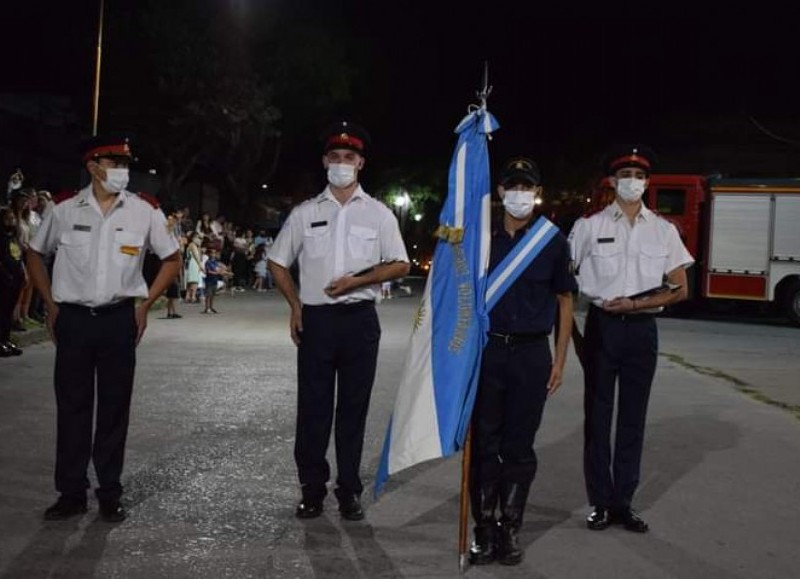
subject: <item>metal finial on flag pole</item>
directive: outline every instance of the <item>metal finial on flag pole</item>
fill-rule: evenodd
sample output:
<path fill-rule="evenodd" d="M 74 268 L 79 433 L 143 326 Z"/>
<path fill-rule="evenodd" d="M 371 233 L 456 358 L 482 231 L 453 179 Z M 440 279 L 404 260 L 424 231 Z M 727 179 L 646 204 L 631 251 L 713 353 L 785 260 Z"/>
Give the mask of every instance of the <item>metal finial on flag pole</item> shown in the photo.
<path fill-rule="evenodd" d="M 488 98 L 491 94 L 492 88 L 489 84 L 489 74 L 488 61 L 484 61 L 484 67 L 482 83 L 482 88 L 475 93 L 480 101 L 481 108 L 486 108 Z"/>

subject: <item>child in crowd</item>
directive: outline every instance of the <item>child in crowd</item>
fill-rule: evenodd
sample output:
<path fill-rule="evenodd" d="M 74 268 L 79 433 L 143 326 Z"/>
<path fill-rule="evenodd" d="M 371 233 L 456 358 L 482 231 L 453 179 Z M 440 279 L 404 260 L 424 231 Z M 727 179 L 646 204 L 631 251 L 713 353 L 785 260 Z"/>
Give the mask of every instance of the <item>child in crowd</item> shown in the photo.
<path fill-rule="evenodd" d="M 21 245 L 17 237 L 18 229 L 15 214 L 10 208 L 0 208 L 0 272 L 0 357 L 8 357 L 22 354 L 22 350 L 10 341 L 10 333 L 12 325 L 13 312 L 27 278 L 24 265 Z"/>
<path fill-rule="evenodd" d="M 202 313 L 212 313 L 217 314 L 218 312 L 214 307 L 214 298 L 218 291 L 218 287 L 223 280 L 232 276 L 231 272 L 228 269 L 219 259 L 219 251 L 211 246 L 208 250 L 208 259 L 205 264 L 205 308 Z"/>
<path fill-rule="evenodd" d="M 260 292 L 266 291 L 269 287 L 267 279 L 268 274 L 267 263 L 267 255 L 266 248 L 261 244 L 256 250 L 256 254 L 254 260 L 254 270 L 256 278 L 252 288 Z"/>

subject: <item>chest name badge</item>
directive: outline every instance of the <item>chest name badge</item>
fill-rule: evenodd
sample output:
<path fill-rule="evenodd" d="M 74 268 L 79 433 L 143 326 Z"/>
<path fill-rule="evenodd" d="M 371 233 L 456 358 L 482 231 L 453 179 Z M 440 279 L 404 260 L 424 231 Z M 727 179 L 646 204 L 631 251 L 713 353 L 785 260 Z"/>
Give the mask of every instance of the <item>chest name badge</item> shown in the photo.
<path fill-rule="evenodd" d="M 311 228 L 319 227 L 327 225 L 329 223 L 326 221 L 315 221 L 317 222 L 312 222 L 310 225 Z"/>
<path fill-rule="evenodd" d="M 73 226 L 73 230 L 78 231 L 86 232 L 90 232 L 91 230 L 91 226 L 87 225 L 74 224 Z"/>
<path fill-rule="evenodd" d="M 602 238 L 598 238 L 596 243 L 612 243 L 616 240 L 615 239 L 614 237 L 606 237 Z"/>
<path fill-rule="evenodd" d="M 140 253 L 140 248 L 136 246 L 122 245 L 120 248 L 121 253 L 128 255 L 134 256 L 138 256 Z"/>

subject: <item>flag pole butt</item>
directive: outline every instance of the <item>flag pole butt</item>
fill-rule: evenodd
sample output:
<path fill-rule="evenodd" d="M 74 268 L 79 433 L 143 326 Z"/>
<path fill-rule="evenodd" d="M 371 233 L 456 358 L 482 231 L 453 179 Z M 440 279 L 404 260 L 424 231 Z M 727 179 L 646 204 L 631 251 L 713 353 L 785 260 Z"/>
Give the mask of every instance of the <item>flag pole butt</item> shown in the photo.
<path fill-rule="evenodd" d="M 468 558 L 466 553 L 462 553 L 460 554 L 459 555 L 459 570 L 460 574 L 464 574 L 466 571 L 468 567 Z"/>

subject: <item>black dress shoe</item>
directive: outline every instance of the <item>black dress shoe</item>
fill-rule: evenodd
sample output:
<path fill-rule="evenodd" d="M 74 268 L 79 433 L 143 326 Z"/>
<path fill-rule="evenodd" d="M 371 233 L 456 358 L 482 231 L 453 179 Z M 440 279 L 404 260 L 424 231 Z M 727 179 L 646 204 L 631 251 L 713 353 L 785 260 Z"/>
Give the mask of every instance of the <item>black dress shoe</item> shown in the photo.
<path fill-rule="evenodd" d="M 595 507 L 591 514 L 586 519 L 587 528 L 591 530 L 603 530 L 609 527 L 611 522 L 608 511 L 605 508 Z"/>
<path fill-rule="evenodd" d="M 10 357 L 14 355 L 11 350 L 7 347 L 5 343 L 0 343 L 0 358 Z"/>
<path fill-rule="evenodd" d="M 4 346 L 10 353 L 10 355 L 14 356 L 18 356 L 22 354 L 23 350 L 21 349 L 13 343 L 11 342 L 5 342 Z"/>
<path fill-rule="evenodd" d="M 87 513 L 87 500 L 73 499 L 61 497 L 55 503 L 45 510 L 44 515 L 44 519 L 50 521 L 65 520 L 74 516 Z"/>
<path fill-rule="evenodd" d="M 323 506 L 322 502 L 303 500 L 296 506 L 295 517 L 302 519 L 311 519 L 319 517 L 323 512 Z"/>
<path fill-rule="evenodd" d="M 645 533 L 649 531 L 649 525 L 632 509 L 628 508 L 613 513 L 612 518 L 612 523 L 617 524 L 621 524 L 628 531 L 639 533 Z"/>
<path fill-rule="evenodd" d="M 99 502 L 99 509 L 101 518 L 105 521 L 115 523 L 125 521 L 127 514 L 124 508 L 118 500 L 105 500 Z"/>
<path fill-rule="evenodd" d="M 359 499 L 358 495 L 350 495 L 343 497 L 339 497 L 339 512 L 344 519 L 351 521 L 358 521 L 364 519 L 364 512 Z"/>

